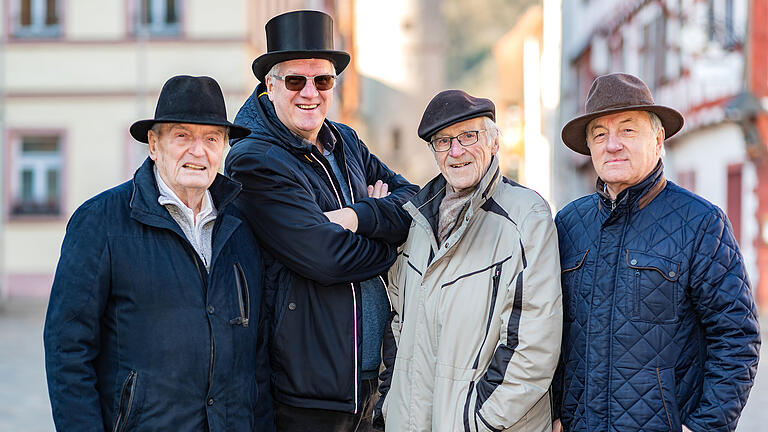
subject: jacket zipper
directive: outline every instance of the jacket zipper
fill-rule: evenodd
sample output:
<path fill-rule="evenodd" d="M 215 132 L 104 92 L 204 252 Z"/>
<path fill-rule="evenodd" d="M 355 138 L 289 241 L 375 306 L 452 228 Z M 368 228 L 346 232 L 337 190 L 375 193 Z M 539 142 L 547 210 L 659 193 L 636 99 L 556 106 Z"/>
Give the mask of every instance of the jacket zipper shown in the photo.
<path fill-rule="evenodd" d="M 235 278 L 240 316 L 229 321 L 231 325 L 241 325 L 244 327 L 248 327 L 249 323 L 249 312 L 250 307 L 249 296 L 249 292 L 246 278 L 240 265 L 237 261 L 233 266 L 234 276 Z"/>
<path fill-rule="evenodd" d="M 215 342 L 213 336 L 212 328 L 209 319 L 208 323 L 209 329 L 210 348 L 209 359 L 208 386 L 207 393 L 210 393 L 214 363 L 215 353 Z M 191 246 L 187 244 L 188 250 L 191 254 L 200 278 L 204 289 L 206 293 L 206 300 L 207 298 L 207 285 L 199 264 L 198 257 L 195 251 L 191 250 Z M 212 272 L 212 265 L 211 270 Z"/>
<path fill-rule="evenodd" d="M 131 411 L 134 394 L 136 383 L 136 371 L 131 370 L 123 384 L 121 391 L 121 395 L 118 408 L 117 416 L 113 430 L 115 432 L 120 432 L 124 431 L 127 424 L 127 420 Z M 125 405 L 125 414 L 123 417 L 122 410 Z M 125 400 L 127 391 L 129 392 L 127 395 L 128 401 Z"/>
<path fill-rule="evenodd" d="M 356 295 L 353 283 L 350 283 L 353 299 L 353 315 L 354 337 L 354 344 L 353 342 L 354 353 L 354 414 L 357 414 L 358 410 L 358 366 L 357 359 L 358 361 L 357 343 L 358 339 L 357 328 L 356 299 Z M 343 206 L 340 196 L 328 171 L 324 165 L 319 161 L 315 155 L 310 152 L 310 154 L 315 161 L 322 167 L 331 184 L 338 203 L 341 210 Z M 350 188 L 350 195 L 354 194 Z"/>
<path fill-rule="evenodd" d="M 498 264 L 495 269 L 492 279 L 493 284 L 490 308 L 487 322 L 485 335 L 482 343 L 479 350 L 473 363 L 473 369 L 477 369 L 481 353 L 487 338 L 492 320 L 494 309 L 495 311 L 495 304 L 498 293 L 499 286 L 502 267 L 502 264 Z"/>

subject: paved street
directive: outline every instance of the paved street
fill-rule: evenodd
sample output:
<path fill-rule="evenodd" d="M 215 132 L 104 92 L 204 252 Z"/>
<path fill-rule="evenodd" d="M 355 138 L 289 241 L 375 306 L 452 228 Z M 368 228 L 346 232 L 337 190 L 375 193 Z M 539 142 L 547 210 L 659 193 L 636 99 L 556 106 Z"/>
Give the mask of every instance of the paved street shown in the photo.
<path fill-rule="evenodd" d="M 12 304 L 6 304 L 0 312 L 0 373 L 0 432 L 45 432 L 54 430 L 48 398 L 45 379 L 42 340 L 42 330 L 45 308 L 44 303 L 15 300 Z M 762 347 L 760 368 L 755 385 L 739 425 L 738 431 L 747 432 L 765 430 L 768 420 L 768 343 Z M 764 316 L 762 320 L 763 335 L 768 334 L 768 316 Z"/>

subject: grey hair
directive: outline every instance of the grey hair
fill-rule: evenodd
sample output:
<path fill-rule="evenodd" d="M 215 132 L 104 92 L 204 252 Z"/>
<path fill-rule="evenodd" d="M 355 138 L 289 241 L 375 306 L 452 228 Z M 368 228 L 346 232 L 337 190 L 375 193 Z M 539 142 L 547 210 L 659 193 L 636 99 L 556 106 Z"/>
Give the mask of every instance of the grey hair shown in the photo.
<path fill-rule="evenodd" d="M 274 76 L 279 75 L 280 69 L 280 63 L 277 63 L 273 65 L 269 71 L 266 76 L 268 77 L 270 76 Z"/>
<path fill-rule="evenodd" d="M 484 123 L 484 127 L 486 131 L 489 145 L 495 143 L 500 137 L 502 133 L 499 127 L 491 118 L 486 116 L 487 117 L 483 117 Z"/>
<path fill-rule="evenodd" d="M 663 129 L 663 125 L 658 115 L 650 111 L 646 111 L 649 117 L 650 123 L 655 136 L 659 131 L 659 130 Z M 661 147 L 659 154 L 659 158 L 663 158 L 665 155 L 665 146 L 663 141 Z"/>

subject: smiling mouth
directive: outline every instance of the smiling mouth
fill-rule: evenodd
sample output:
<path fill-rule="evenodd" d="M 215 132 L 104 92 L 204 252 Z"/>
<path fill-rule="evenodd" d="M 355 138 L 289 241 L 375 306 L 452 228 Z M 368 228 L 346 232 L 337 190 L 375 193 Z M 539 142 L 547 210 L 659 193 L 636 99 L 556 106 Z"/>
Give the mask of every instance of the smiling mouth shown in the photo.
<path fill-rule="evenodd" d="M 318 107 L 320 105 L 318 104 L 297 104 L 296 106 L 301 109 L 304 110 L 312 110 Z"/>
<path fill-rule="evenodd" d="M 462 163 L 451 164 L 450 166 L 452 168 L 460 168 L 468 165 L 472 162 L 464 162 Z"/>
<path fill-rule="evenodd" d="M 201 171 L 206 169 L 206 167 L 199 165 L 191 163 L 186 163 L 182 166 L 185 168 L 187 168 Z"/>

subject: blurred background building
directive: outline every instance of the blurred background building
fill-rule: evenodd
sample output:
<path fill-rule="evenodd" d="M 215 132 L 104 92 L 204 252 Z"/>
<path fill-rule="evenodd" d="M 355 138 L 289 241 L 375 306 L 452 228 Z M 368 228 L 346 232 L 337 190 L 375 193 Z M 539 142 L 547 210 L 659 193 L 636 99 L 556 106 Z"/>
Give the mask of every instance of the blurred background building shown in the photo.
<path fill-rule="evenodd" d="M 537 190 L 557 210 L 574 198 L 592 192 L 595 176 L 589 160 L 564 148 L 559 137 L 561 125 L 581 112 L 591 81 L 599 74 L 622 71 L 639 75 L 650 85 L 658 101 L 683 111 L 687 121 L 682 133 L 667 142 L 666 169 L 669 178 L 718 204 L 729 215 L 763 305 L 768 305 L 768 164 L 766 157 L 768 86 L 767 44 L 768 0 L 487 0 L 480 2 L 453 0 L 232 0 L 215 4 L 199 0 L 3 0 L 0 4 L 0 116 L 2 199 L 0 203 L 0 304 L 6 296 L 47 298 L 68 217 L 87 198 L 128 179 L 146 156 L 146 146 L 133 141 L 127 129 L 134 120 L 151 117 L 161 85 L 174 74 L 213 76 L 223 88 L 231 119 L 257 83 L 250 70 L 250 61 L 265 51 L 264 24 L 278 13 L 304 8 L 322 10 L 334 16 L 336 47 L 352 53 L 352 62 L 341 77 L 330 118 L 352 125 L 371 149 L 390 166 L 421 186 L 438 172 L 431 153 L 415 133 L 426 102 L 442 89 L 457 88 L 494 100 L 502 132 L 501 165 L 506 176 Z"/>

